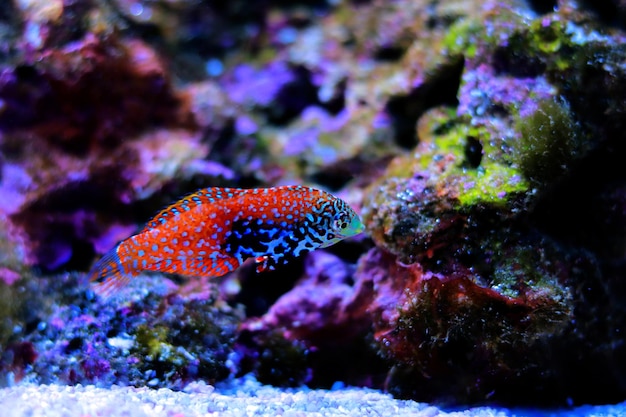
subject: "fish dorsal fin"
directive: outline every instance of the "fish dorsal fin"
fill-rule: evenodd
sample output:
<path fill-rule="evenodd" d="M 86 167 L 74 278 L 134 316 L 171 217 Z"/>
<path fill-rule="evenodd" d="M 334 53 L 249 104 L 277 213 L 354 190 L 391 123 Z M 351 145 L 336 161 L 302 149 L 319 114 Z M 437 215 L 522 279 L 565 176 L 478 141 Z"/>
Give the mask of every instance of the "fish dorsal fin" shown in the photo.
<path fill-rule="evenodd" d="M 203 204 L 219 204 L 219 201 L 238 197 L 250 190 L 246 189 L 209 187 L 198 191 L 184 197 L 178 201 L 164 209 L 150 220 L 146 225 L 142 231 L 153 229 L 165 223 L 170 219 Z"/>

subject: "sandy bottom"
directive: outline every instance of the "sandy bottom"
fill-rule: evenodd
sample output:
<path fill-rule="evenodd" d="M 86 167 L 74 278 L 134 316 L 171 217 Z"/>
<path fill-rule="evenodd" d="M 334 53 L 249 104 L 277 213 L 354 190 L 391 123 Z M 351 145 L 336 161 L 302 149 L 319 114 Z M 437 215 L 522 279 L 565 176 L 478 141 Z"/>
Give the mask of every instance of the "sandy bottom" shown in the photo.
<path fill-rule="evenodd" d="M 0 389 L 0 417 L 35 417 L 39 416 L 62 417 L 114 417 L 118 416 L 137 417 L 247 416 L 384 416 L 415 416 L 419 417 L 444 416 L 500 417 L 527 416 L 593 416 L 597 417 L 626 415 L 626 403 L 614 406 L 585 407 L 564 411 L 512 410 L 483 407 L 452 411 L 445 411 L 427 404 L 393 399 L 390 395 L 369 389 L 345 388 L 334 390 L 321 390 L 299 389 L 287 390 L 265 386 L 249 379 L 214 387 L 201 383 L 190 384 L 183 392 L 176 392 L 166 389 L 158 389 L 124 387 L 100 388 L 92 386 L 26 385 Z"/>

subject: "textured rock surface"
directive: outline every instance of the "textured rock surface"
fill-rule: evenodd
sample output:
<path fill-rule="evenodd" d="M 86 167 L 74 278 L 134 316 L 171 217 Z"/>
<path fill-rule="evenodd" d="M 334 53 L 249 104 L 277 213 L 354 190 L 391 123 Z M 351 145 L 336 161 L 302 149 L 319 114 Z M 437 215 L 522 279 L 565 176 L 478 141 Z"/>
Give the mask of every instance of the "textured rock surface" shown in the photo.
<path fill-rule="evenodd" d="M 625 8 L 612 1 L 599 3 L 494 1 L 434 2 L 416 0 L 372 1 L 230 2 L 224 5 L 193 1 L 15 1 L 0 11 L 0 386 L 22 381 L 110 385 L 114 383 L 180 389 L 194 379 L 214 381 L 251 372 L 264 384 L 329 387 L 336 381 L 386 390 L 399 397 L 456 404 L 494 402 L 521 405 L 620 401 L 626 397 L 623 325 L 626 319 L 622 278 L 626 272 L 626 144 Z M 287 183 L 304 183 L 332 190 L 362 212 L 368 234 L 309 255 L 275 272 L 257 275 L 249 264 L 219 280 L 141 275 L 116 301 L 94 300 L 83 275 L 95 259 L 180 195 L 204 186 L 267 186 Z"/>

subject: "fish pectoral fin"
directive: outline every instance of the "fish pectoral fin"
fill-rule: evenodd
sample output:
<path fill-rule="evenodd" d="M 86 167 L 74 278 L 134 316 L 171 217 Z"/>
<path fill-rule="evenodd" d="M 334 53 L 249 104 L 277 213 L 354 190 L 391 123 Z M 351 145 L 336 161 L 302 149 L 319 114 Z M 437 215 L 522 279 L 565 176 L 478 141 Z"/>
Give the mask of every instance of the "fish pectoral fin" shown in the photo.
<path fill-rule="evenodd" d="M 273 262 L 273 258 L 272 258 L 268 255 L 262 255 L 264 256 L 259 256 L 255 258 L 256 266 L 256 272 L 259 273 L 267 271 L 271 271 L 275 270 L 275 263 Z"/>
<path fill-rule="evenodd" d="M 255 257 L 256 267 L 256 272 L 259 273 L 267 271 L 273 271 L 279 266 L 287 264 L 293 258 L 279 255 L 271 255 L 263 255 Z"/>

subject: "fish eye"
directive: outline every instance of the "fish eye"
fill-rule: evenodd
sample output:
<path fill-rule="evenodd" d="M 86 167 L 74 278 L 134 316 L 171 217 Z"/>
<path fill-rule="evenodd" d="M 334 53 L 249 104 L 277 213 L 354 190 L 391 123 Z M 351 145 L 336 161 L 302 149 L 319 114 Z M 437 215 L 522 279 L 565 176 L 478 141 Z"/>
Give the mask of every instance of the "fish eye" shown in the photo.
<path fill-rule="evenodd" d="M 348 224 L 345 218 L 344 217 L 340 217 L 333 220 L 333 229 L 338 230 L 343 230 L 347 228 L 348 226 Z"/>

